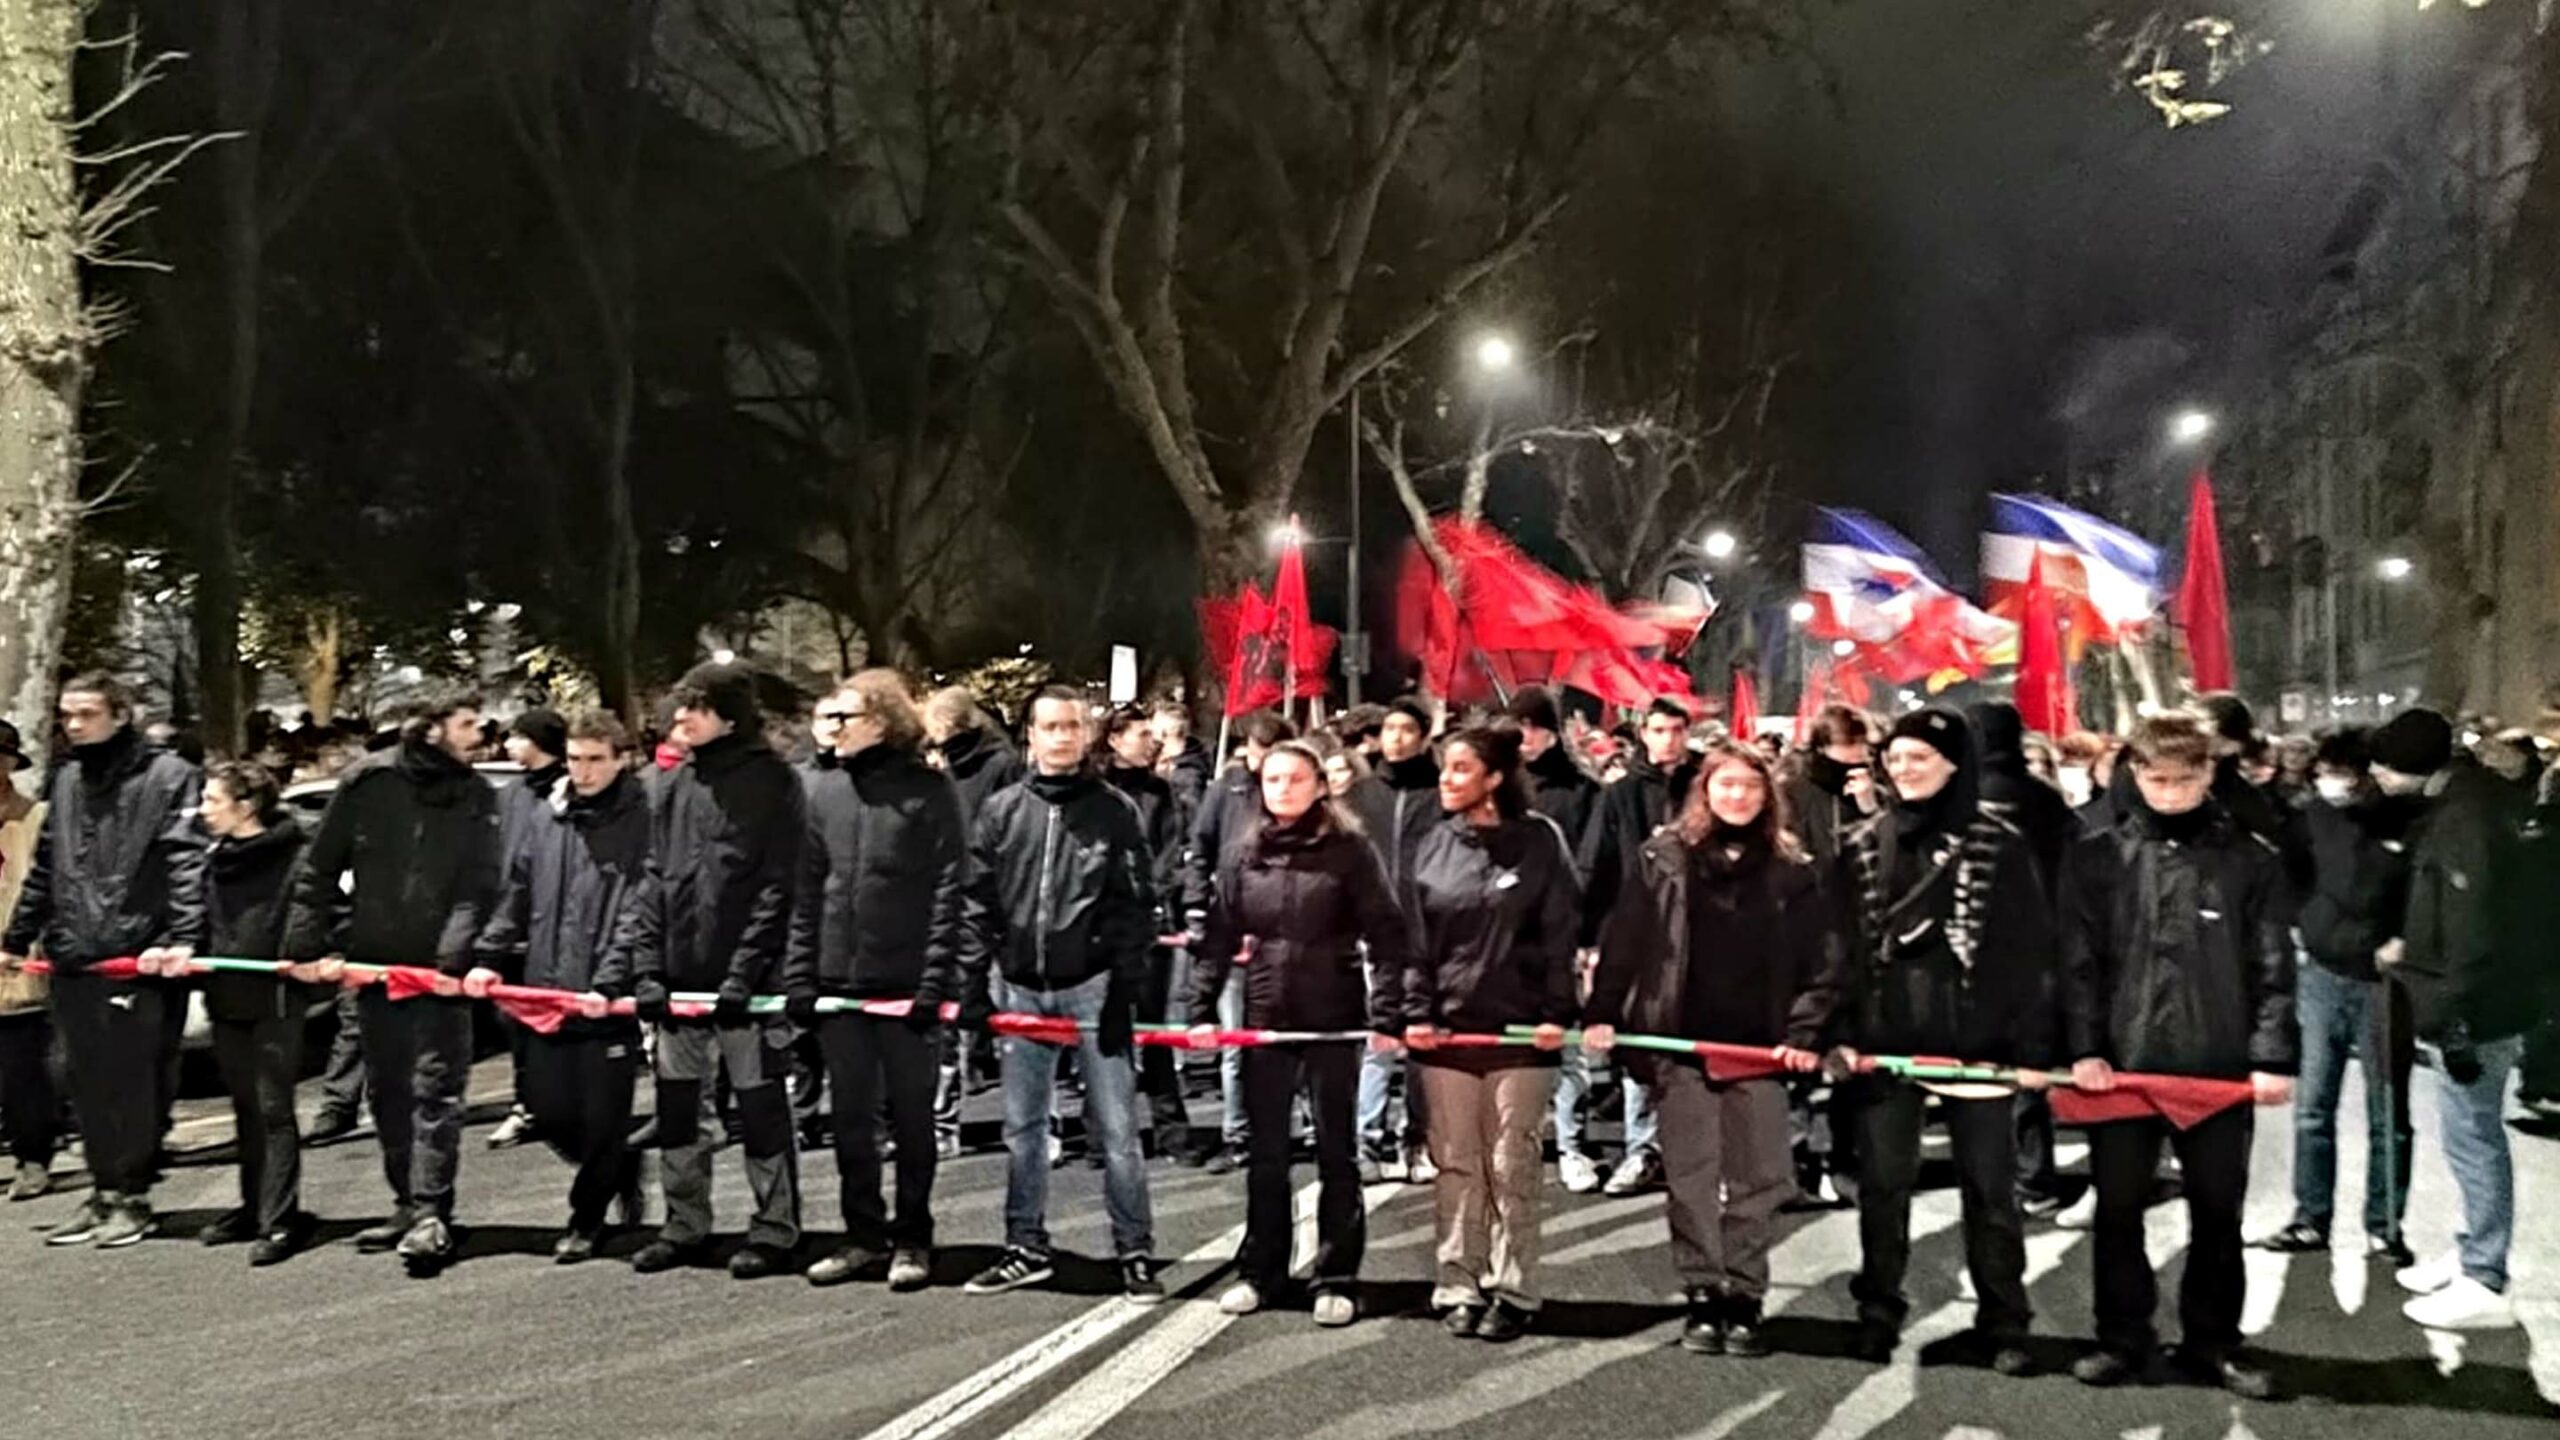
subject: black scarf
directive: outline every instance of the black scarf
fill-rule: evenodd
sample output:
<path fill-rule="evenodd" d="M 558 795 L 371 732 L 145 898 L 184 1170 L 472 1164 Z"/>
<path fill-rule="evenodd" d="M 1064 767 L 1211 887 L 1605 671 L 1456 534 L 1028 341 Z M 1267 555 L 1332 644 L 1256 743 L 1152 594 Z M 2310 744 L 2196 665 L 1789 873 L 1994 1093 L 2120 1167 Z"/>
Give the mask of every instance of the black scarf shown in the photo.
<path fill-rule="evenodd" d="M 1383 762 L 1377 772 L 1383 783 L 1395 790 L 1408 791 L 1436 788 L 1440 772 L 1436 760 L 1426 751 L 1404 760 Z"/>

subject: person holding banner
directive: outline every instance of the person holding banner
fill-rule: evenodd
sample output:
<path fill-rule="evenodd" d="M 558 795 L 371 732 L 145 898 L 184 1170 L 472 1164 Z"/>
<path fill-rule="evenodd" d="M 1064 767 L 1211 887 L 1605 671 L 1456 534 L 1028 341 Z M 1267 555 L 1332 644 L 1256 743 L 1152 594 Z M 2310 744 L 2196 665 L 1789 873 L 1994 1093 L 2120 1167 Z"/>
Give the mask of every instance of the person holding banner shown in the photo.
<path fill-rule="evenodd" d="M 834 734 L 835 768 L 808 778 L 808 824 L 783 975 L 788 1012 L 797 1025 L 816 1027 L 837 1109 L 833 1130 L 847 1243 L 804 1272 L 814 1285 L 840 1285 L 887 1258 L 889 1287 L 912 1292 L 929 1282 L 933 1227 L 930 1205 L 937 1164 L 933 1115 L 941 1004 L 959 993 L 958 951 L 967 844 L 955 782 L 921 758 L 922 722 L 902 679 L 892 670 L 871 669 L 842 684 L 829 703 L 845 717 Z M 819 1012 L 820 997 L 913 1000 L 904 1016 Z M 879 1113 L 884 1099 L 896 1146 L 895 1216 L 882 1204 Z"/>
<path fill-rule="evenodd" d="M 1432 1299 L 1451 1335 L 1502 1343 L 1526 1334 L 1541 1303 L 1537 1283 L 1542 1126 L 1567 1028 L 1580 1014 L 1575 958 L 1581 899 L 1571 850 L 1554 822 L 1530 811 L 1516 730 L 1473 726 L 1449 738 L 1438 788 L 1445 819 L 1422 837 L 1402 891 L 1418 941 L 1400 987 L 1406 1038 L 1425 1100 L 1425 1128 L 1436 1181 L 1437 1278 Z M 1512 1026 L 1534 1026 L 1534 1049 L 1444 1045 L 1451 1033 L 1497 1034 Z"/>
<path fill-rule="evenodd" d="M 1212 1043 L 1220 1000 L 1233 974 L 1243 993 L 1243 1024 L 1259 1030 L 1371 1031 L 1370 1050 L 1390 1051 L 1401 1020 L 1400 985 L 1410 947 L 1408 921 L 1396 903 L 1379 858 L 1326 788 L 1321 758 L 1312 746 L 1292 739 L 1273 748 L 1260 768 L 1261 819 L 1225 857 L 1215 876 L 1203 943 L 1194 956 L 1191 1010 L 1196 1043 Z M 1258 1311 L 1288 1280 L 1292 1234 L 1289 1168 L 1292 1104 L 1302 1085 L 1311 1093 L 1320 1183 L 1313 1311 L 1318 1325 L 1341 1326 L 1356 1319 L 1355 1286 L 1367 1233 L 1354 1130 L 1361 1051 L 1346 1043 L 1269 1044 L 1243 1050 L 1243 1084 L 1250 1140 L 1246 1231 L 1238 1259 L 1241 1278 L 1220 1300 L 1223 1311 L 1239 1315 Z M 1363 951 L 1380 984 L 1371 988 L 1364 974 Z"/>
<path fill-rule="evenodd" d="M 2214 799 L 2214 738 L 2192 717 L 2160 714 L 2141 722 L 2129 745 L 2136 794 L 2112 831 L 2082 838 L 2066 856 L 2062 898 L 2063 1025 L 2076 1090 L 2099 1094 L 2114 1088 L 2116 1068 L 2184 1077 L 2247 1079 L 2258 1104 L 2286 1103 L 2298 1057 L 2288 875 L 2274 846 L 2250 833 Z M 2180 1128 L 2163 1118 L 2118 1119 L 2088 1127 L 2097 1206 L 2093 1249 L 2099 1349 L 2073 1366 L 2076 1379 L 2106 1387 L 2140 1378 L 2153 1354 L 2157 1283 L 2146 1251 L 2144 1213 L 2164 1140 L 2180 1159 L 2191 1235 L 2181 1292 L 2177 1368 L 2187 1377 L 2256 1400 L 2273 1396 L 2268 1372 L 2242 1358 L 2240 1325 L 2246 1277 L 2241 1226 L 2254 1125 L 2250 1107 L 2236 1104 Z"/>
<path fill-rule="evenodd" d="M 1859 1052 L 2037 1063 L 2047 1058 L 2052 912 L 2029 849 L 2016 831 L 1980 806 L 1980 764 L 1971 726 L 1957 710 L 1933 706 L 1905 716 L 1893 727 L 1884 757 L 1897 804 L 1852 834 L 1845 846 L 1836 902 L 1846 908 L 1854 937 L 1844 1045 L 1827 1068 L 1838 1078 L 1858 1070 Z M 2016 1198 L 2016 1141 L 2010 1093 L 1943 1096 L 1941 1109 L 1959 1178 L 1966 1258 L 1977 1296 L 1974 1342 L 1996 1372 L 2013 1377 L 2030 1373 L 2023 1222 Z M 1872 1074 L 1846 1087 L 1857 1159 L 1862 1268 L 1851 1289 L 1860 1309 L 1860 1354 L 1881 1364 L 1896 1350 L 1907 1307 L 1903 1286 L 1910 1258 L 1910 1209 L 1919 1171 L 1926 1094 L 1902 1080 Z"/>
<path fill-rule="evenodd" d="M 1677 822 L 1642 846 L 1610 922 L 1586 1015 L 1585 1047 L 1599 1055 L 1614 1049 L 1618 1029 L 1773 1049 L 1782 1070 L 1810 1075 L 1839 994 L 1847 960 L 1817 869 L 1794 837 L 1767 762 L 1757 751 L 1722 741 L 1710 748 Z M 1623 1057 L 1659 1094 L 1672 1252 L 1689 1304 L 1682 1346 L 1693 1353 L 1755 1357 L 1769 1353 L 1760 1330 L 1774 1215 L 1793 1187 L 1787 1092 L 1778 1073 L 1725 1081 L 1698 1058 L 1631 1052 Z"/>
<path fill-rule="evenodd" d="M 499 900 L 474 947 L 481 963 L 466 979 L 466 993 L 485 996 L 502 968 L 521 970 L 525 985 L 608 999 L 627 993 L 630 978 L 612 944 L 646 868 L 650 817 L 642 782 L 626 768 L 632 742 L 617 718 L 597 710 L 562 724 L 566 785 L 520 821 Z M 641 1208 L 638 1159 L 627 1144 L 641 1044 L 634 1019 L 581 1015 L 548 1034 L 525 1028 L 517 1079 L 537 1136 L 577 1169 L 569 1194 L 569 1222 L 552 1250 L 556 1263 L 573 1264 L 593 1258 L 613 1200 L 623 1200 L 626 1223 L 638 1224 Z"/>

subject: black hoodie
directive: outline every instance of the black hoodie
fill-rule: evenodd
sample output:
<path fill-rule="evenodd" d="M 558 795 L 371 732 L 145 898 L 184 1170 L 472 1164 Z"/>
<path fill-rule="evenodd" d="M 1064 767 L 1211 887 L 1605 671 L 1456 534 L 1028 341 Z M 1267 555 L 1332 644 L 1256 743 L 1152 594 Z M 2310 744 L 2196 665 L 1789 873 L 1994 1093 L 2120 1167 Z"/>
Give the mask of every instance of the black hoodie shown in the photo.
<path fill-rule="evenodd" d="M 1554 821 L 1569 841 L 1576 846 L 1587 833 L 1603 787 L 1575 761 L 1569 746 L 1559 738 L 1535 759 L 1526 762 L 1525 769 L 1531 808 Z"/>
<path fill-rule="evenodd" d="M 1409 877 L 1421 839 L 1440 822 L 1444 814 L 1438 792 L 1440 766 L 1428 749 L 1403 761 L 1381 762 L 1371 775 L 1354 786 L 1346 798 L 1382 863 L 1391 885 L 1401 888 Z"/>
<path fill-rule="evenodd" d="M 147 948 L 175 945 L 201 947 L 206 836 L 197 817 L 201 776 L 183 760 L 148 745 L 128 726 L 96 745 L 81 747 L 53 775 L 36 852 L 0 949 L 23 956 L 40 947 L 55 966 L 81 970 L 98 960 L 132 956 Z"/>
<path fill-rule="evenodd" d="M 938 746 L 947 773 L 958 791 L 964 823 L 972 825 L 992 795 L 1021 781 L 1029 773 L 1018 751 L 1001 734 L 983 727 L 956 731 Z"/>
<path fill-rule="evenodd" d="M 470 766 L 424 741 L 407 741 L 354 765 L 344 774 L 295 875 L 283 958 L 305 961 L 339 953 L 355 963 L 433 966 L 459 977 L 474 963 L 471 946 L 499 889 L 501 824 L 497 794 Z M 343 938 L 333 933 L 343 903 L 347 922 Z M 340 886 L 351 873 L 355 891 L 347 898 Z"/>
<path fill-rule="evenodd" d="M 2014 705 L 1987 703 L 1970 707 L 1969 714 L 1981 739 L 1981 800 L 1985 807 L 2015 828 L 2027 842 L 2049 901 L 2058 894 L 2060 873 L 2067 850 L 2085 831 L 2059 790 L 2034 776 L 2027 766 L 2023 748 L 2024 724 Z"/>
<path fill-rule="evenodd" d="M 257 836 L 215 839 L 207 855 L 206 944 L 211 955 L 242 959 L 280 959 L 290 875 L 307 844 L 308 836 L 290 813 L 279 813 Z M 201 981 L 209 1018 L 221 1023 L 243 1023 L 301 1015 L 311 992 L 263 975 L 216 971 Z"/>

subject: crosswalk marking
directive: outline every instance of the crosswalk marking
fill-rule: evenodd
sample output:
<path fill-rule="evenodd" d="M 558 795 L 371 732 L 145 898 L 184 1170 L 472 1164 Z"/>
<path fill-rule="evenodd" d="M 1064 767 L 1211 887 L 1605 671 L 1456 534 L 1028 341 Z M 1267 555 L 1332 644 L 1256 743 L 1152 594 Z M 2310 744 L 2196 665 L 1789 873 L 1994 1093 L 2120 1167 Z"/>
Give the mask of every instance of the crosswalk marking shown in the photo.
<path fill-rule="evenodd" d="M 1889 1364 L 1868 1376 L 1835 1406 L 1816 1440 L 1857 1440 L 1880 1428 L 1913 1403 L 1917 1396 L 1919 1377 L 1918 1351 L 1969 1327 L 1974 1306 L 1970 1299 L 1944 1306 L 1906 1329 L 1900 1346 Z M 2025 1280 L 2030 1286 L 2052 1271 L 2082 1237 L 2079 1232 L 2059 1231 L 2034 1234 L 2027 1239 Z"/>

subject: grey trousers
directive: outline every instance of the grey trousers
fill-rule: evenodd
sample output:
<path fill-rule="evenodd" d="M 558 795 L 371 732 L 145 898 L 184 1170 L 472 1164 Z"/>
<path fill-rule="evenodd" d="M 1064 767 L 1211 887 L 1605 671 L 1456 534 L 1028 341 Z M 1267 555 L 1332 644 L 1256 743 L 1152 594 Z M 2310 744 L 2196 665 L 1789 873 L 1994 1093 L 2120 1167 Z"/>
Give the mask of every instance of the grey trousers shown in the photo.
<path fill-rule="evenodd" d="M 371 1075 L 371 1098 L 386 1180 L 398 1208 L 447 1220 L 452 1218 L 472 1045 L 471 1002 L 458 998 L 424 997 L 394 1001 L 377 985 L 358 991 L 363 1046 Z"/>
<path fill-rule="evenodd" d="M 1499 1299 L 1523 1310 L 1538 1310 L 1539 1203 L 1543 1172 L 1540 1135 L 1559 1067 L 1532 1065 L 1477 1071 L 1444 1064 L 1416 1063 L 1408 1071 L 1425 1092 L 1429 1153 L 1439 1172 L 1435 1182 L 1436 1274 L 1431 1304 L 1438 1309 Z"/>
<path fill-rule="evenodd" d="M 1694 1064 L 1664 1066 L 1659 1089 L 1660 1137 L 1669 1194 L 1667 1209 L 1673 1258 L 1684 1287 L 1712 1289 L 1739 1299 L 1758 1300 L 1767 1294 L 1773 1216 L 1793 1190 L 1786 1083 L 1775 1078 L 1713 1085 Z"/>
<path fill-rule="evenodd" d="M 801 1233 L 794 1129 L 787 1094 L 789 1027 L 778 1024 L 717 1025 L 695 1021 L 680 1021 L 659 1026 L 654 1060 L 662 1179 L 668 1214 L 660 1238 L 681 1246 L 707 1240 L 712 1230 L 712 1166 L 717 1137 L 703 1123 L 703 1095 L 724 1067 L 739 1106 L 746 1169 L 756 1209 L 746 1235 L 750 1244 L 783 1250 L 796 1248 Z M 869 1116 L 837 1116 L 837 1124 L 866 1123 Z"/>

